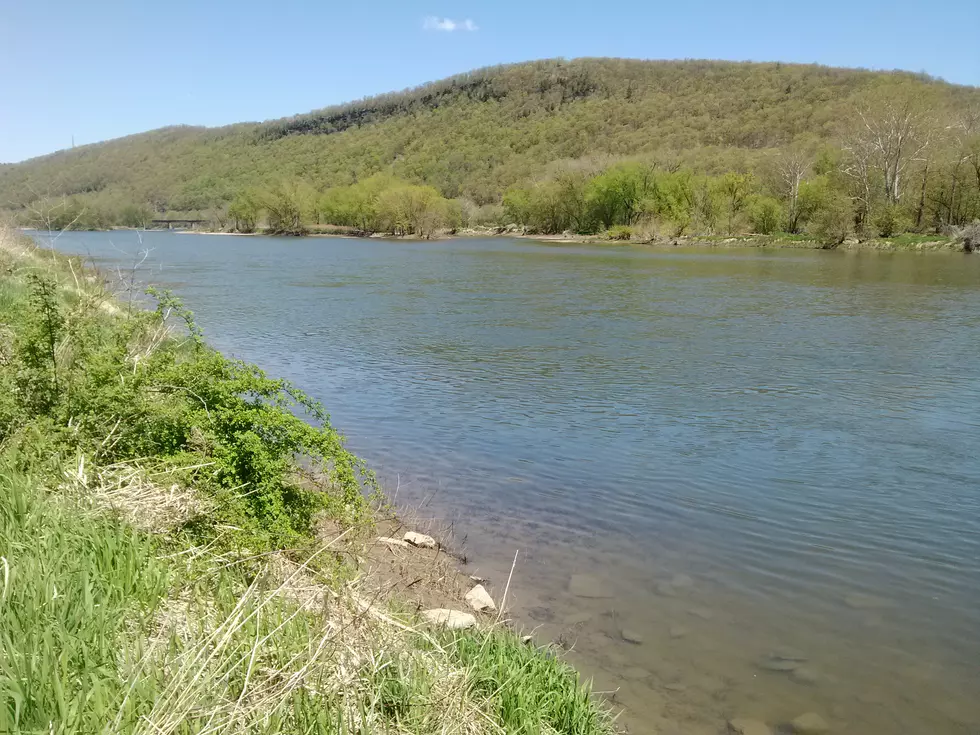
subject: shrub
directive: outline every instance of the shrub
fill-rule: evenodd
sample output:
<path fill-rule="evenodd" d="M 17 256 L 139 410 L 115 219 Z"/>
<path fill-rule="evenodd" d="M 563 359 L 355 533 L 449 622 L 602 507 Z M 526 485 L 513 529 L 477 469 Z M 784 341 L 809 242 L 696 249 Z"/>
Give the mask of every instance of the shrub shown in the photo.
<path fill-rule="evenodd" d="M 882 237 L 891 237 L 906 231 L 912 227 L 912 219 L 899 204 L 885 204 L 872 216 L 872 223 L 875 233 Z"/>
<path fill-rule="evenodd" d="M 286 381 L 269 378 L 257 366 L 227 358 L 205 345 L 191 314 L 171 294 L 151 292 L 159 300 L 156 312 L 107 313 L 104 302 L 60 288 L 53 275 L 30 273 L 26 278 L 27 293 L 15 310 L 0 314 L 14 326 L 12 353 L 0 370 L 0 388 L 11 388 L 0 403 L 0 440 L 32 426 L 51 438 L 62 459 L 81 453 L 103 464 L 154 456 L 179 467 L 197 467 L 181 476 L 185 482 L 220 499 L 226 511 L 221 521 L 239 528 L 246 541 L 290 545 L 308 532 L 316 510 L 329 507 L 338 516 L 362 511 L 361 482 L 374 483 L 362 464 L 344 448 L 342 438 L 331 426 L 323 408 Z M 296 476 L 296 460 L 326 479 L 325 492 L 311 492 Z M 190 339 L 168 337 L 166 317 L 170 313 L 184 320 Z"/>
<path fill-rule="evenodd" d="M 630 240 L 634 234 L 634 230 L 632 227 L 624 225 L 618 225 L 608 229 L 606 233 L 606 237 L 611 240 L 624 241 Z"/>
<path fill-rule="evenodd" d="M 842 243 L 853 232 L 854 222 L 854 216 L 852 207 L 846 199 L 838 197 L 828 201 L 824 207 L 813 219 L 810 226 L 810 232 L 820 241 L 829 246 L 836 246 Z"/>
<path fill-rule="evenodd" d="M 751 200 L 748 210 L 748 215 L 754 233 L 769 235 L 778 231 L 784 218 L 783 208 L 779 201 L 771 197 L 757 196 Z"/>

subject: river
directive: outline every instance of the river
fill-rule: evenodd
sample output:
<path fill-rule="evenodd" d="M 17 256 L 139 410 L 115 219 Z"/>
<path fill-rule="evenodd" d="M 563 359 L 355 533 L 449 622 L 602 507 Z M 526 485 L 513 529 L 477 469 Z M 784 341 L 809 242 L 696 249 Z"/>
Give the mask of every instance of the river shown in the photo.
<path fill-rule="evenodd" d="M 571 647 L 570 658 L 613 698 L 631 732 L 716 734 L 727 717 L 747 715 L 776 725 L 813 710 L 838 733 L 980 733 L 980 257 L 960 254 L 734 250 L 668 250 L 475 239 L 426 242 L 216 236 L 120 232 L 62 234 L 55 246 L 127 271 L 147 248 L 136 278 L 172 288 L 185 299 L 214 346 L 290 379 L 327 406 L 352 449 L 372 463 L 399 502 L 451 527 L 475 569 L 490 576 L 499 595 L 518 549 L 510 603 L 522 624 Z"/>

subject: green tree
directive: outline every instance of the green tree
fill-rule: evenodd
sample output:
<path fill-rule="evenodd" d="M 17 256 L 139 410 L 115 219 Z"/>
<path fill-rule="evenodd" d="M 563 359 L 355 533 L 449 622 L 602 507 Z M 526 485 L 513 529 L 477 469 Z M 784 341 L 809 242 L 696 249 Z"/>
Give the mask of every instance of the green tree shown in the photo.
<path fill-rule="evenodd" d="M 771 197 L 757 195 L 752 197 L 748 205 L 748 216 L 754 233 L 763 234 L 773 234 L 779 230 L 784 221 L 783 207 L 779 201 Z"/>
<path fill-rule="evenodd" d="M 229 206 L 228 215 L 234 222 L 234 229 L 239 232 L 246 233 L 251 233 L 255 231 L 256 226 L 261 209 L 258 198 L 254 192 L 246 191 L 238 194 Z"/>
<path fill-rule="evenodd" d="M 504 193 L 502 201 L 505 217 L 515 224 L 526 227 L 530 224 L 531 214 L 531 196 L 530 189 L 526 186 L 512 186 Z"/>
<path fill-rule="evenodd" d="M 273 234 L 286 235 L 301 235 L 307 232 L 303 216 L 303 203 L 299 189 L 295 183 L 282 182 L 265 193 L 263 197 L 263 205 L 267 215 L 269 232 Z"/>
<path fill-rule="evenodd" d="M 716 187 L 722 199 L 727 216 L 727 233 L 733 235 L 737 217 L 744 208 L 749 196 L 753 179 L 751 174 L 732 172 L 725 173 L 717 182 Z"/>
<path fill-rule="evenodd" d="M 128 204 L 121 209 L 118 218 L 119 224 L 126 227 L 145 229 L 150 225 L 153 218 L 153 211 L 146 205 Z"/>
<path fill-rule="evenodd" d="M 397 234 L 413 234 L 420 237 L 431 237 L 437 229 L 446 224 L 448 211 L 447 203 L 434 187 L 405 184 L 398 184 L 381 192 L 378 199 L 378 216 L 384 230 Z"/>
<path fill-rule="evenodd" d="M 591 209 L 593 218 L 607 229 L 616 224 L 632 225 L 636 223 L 643 211 L 642 203 L 654 194 L 656 184 L 653 166 L 640 163 L 621 163 L 613 166 L 592 179 L 586 199 Z"/>
<path fill-rule="evenodd" d="M 659 174 L 651 195 L 643 204 L 643 211 L 647 214 L 668 227 L 672 235 L 676 237 L 682 235 L 692 223 L 694 216 L 696 199 L 693 179 L 689 171 L 676 171 Z"/>
<path fill-rule="evenodd" d="M 810 226 L 810 232 L 819 240 L 829 246 L 836 246 L 842 243 L 853 232 L 855 220 L 855 213 L 850 199 L 842 194 L 834 194 L 826 200 L 821 208 L 816 214 Z"/>

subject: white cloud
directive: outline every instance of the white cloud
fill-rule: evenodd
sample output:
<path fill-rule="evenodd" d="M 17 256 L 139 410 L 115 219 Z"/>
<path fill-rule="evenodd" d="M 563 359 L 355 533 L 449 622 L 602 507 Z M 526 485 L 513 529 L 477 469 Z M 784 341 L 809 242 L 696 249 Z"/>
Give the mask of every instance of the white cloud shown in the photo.
<path fill-rule="evenodd" d="M 458 21 L 448 18 L 442 18 L 434 16 L 429 16 L 424 19 L 423 24 L 423 29 L 429 31 L 441 31 L 445 32 L 464 31 L 477 31 L 478 27 L 472 19 L 466 19 Z"/>

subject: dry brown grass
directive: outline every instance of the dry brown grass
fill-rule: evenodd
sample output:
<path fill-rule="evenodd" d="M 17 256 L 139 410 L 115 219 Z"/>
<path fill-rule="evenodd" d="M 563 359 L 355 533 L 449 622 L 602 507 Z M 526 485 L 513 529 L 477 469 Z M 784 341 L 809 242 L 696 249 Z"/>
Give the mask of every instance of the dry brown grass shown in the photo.
<path fill-rule="evenodd" d="M 280 554 L 272 555 L 225 616 L 213 616 L 213 608 L 184 597 L 168 602 L 159 612 L 147 657 L 139 668 L 168 671 L 168 681 L 138 733 L 173 733 L 202 710 L 209 712 L 209 723 L 200 733 L 256 732 L 263 723 L 286 714 L 301 690 L 333 705 L 349 732 L 380 733 L 438 733 L 446 735 L 479 735 L 504 732 L 492 721 L 482 703 L 472 696 L 466 670 L 452 664 L 436 639 L 367 599 L 357 580 L 338 589 L 318 581 L 311 562 L 343 539 L 333 539 L 305 562 L 297 565 Z M 410 687 L 410 714 L 393 719 L 381 695 L 384 681 L 398 681 Z M 216 574 L 228 568 L 228 556 L 220 555 L 208 559 Z M 173 640 L 181 641 L 175 655 Z M 418 646 L 420 636 L 428 645 Z"/>
<path fill-rule="evenodd" d="M 124 462 L 94 467 L 86 462 L 84 455 L 79 455 L 77 463 L 65 472 L 61 490 L 65 491 L 80 504 L 97 512 L 109 512 L 137 528 L 148 532 L 161 534 L 169 532 L 198 517 L 208 514 L 213 508 L 212 504 L 191 489 L 183 487 L 172 480 L 176 474 L 206 466 L 202 465 L 187 467 L 154 469 L 150 463 L 144 464 L 138 461 Z M 112 442 L 111 433 L 104 442 Z"/>

